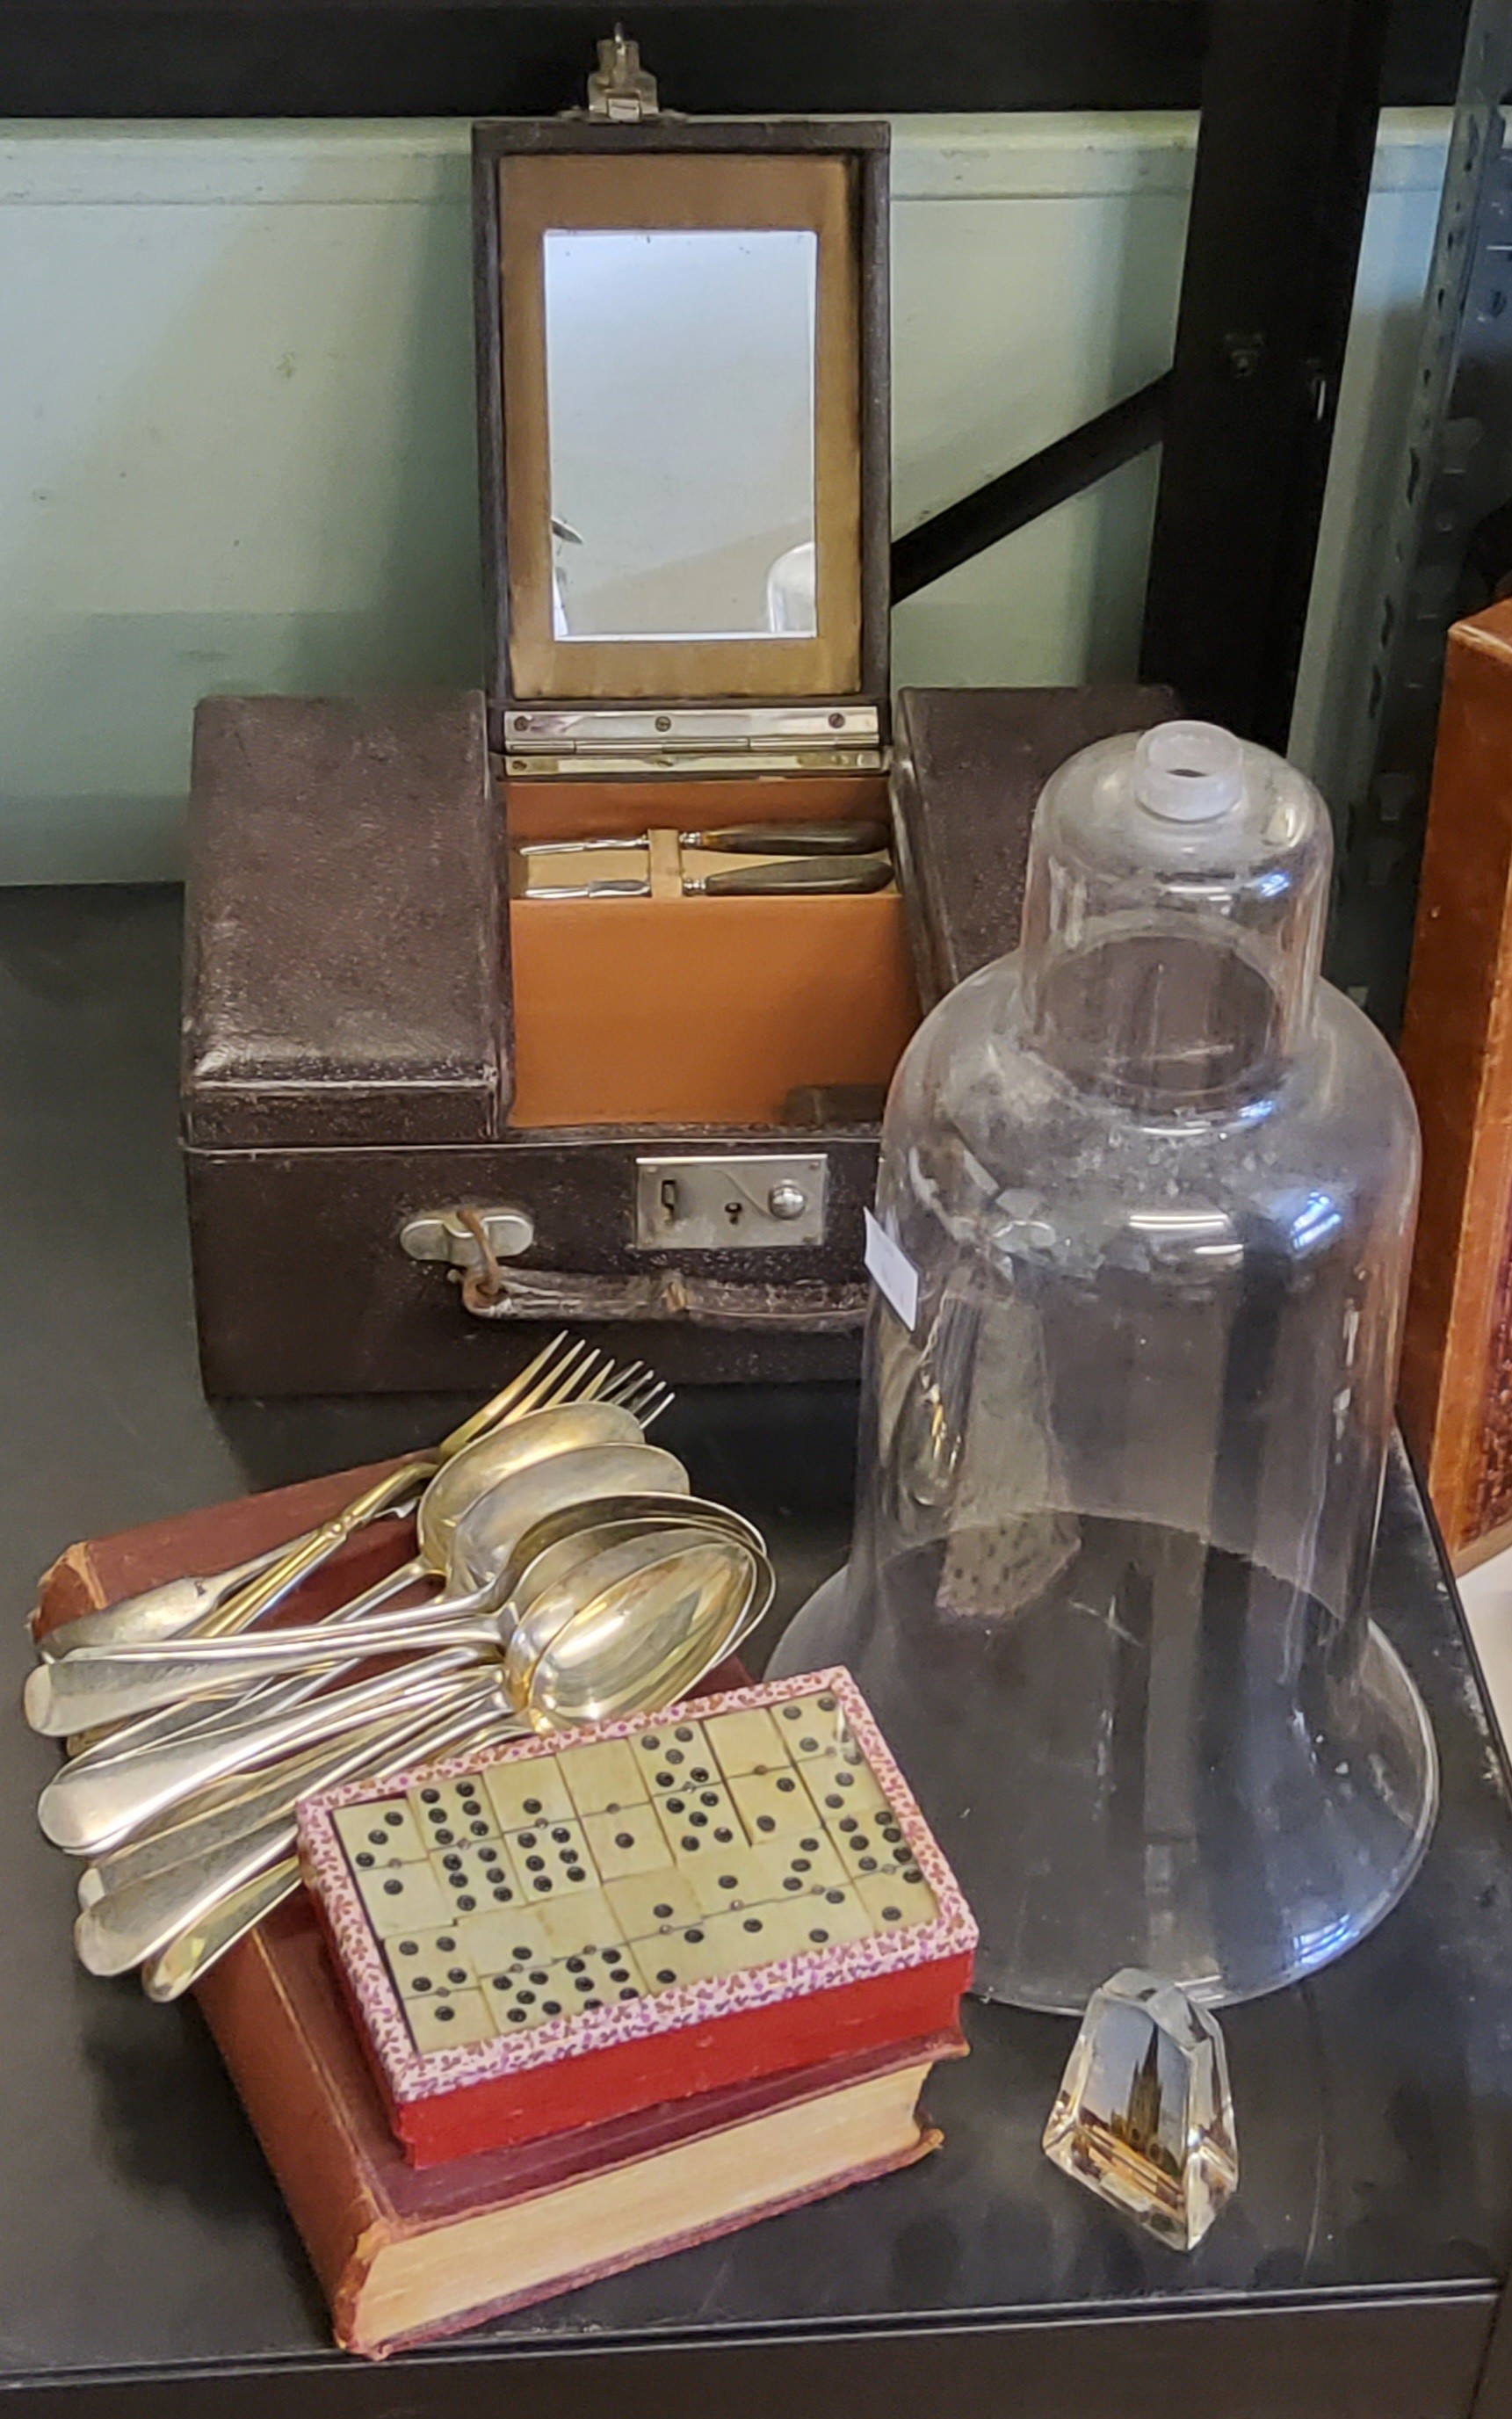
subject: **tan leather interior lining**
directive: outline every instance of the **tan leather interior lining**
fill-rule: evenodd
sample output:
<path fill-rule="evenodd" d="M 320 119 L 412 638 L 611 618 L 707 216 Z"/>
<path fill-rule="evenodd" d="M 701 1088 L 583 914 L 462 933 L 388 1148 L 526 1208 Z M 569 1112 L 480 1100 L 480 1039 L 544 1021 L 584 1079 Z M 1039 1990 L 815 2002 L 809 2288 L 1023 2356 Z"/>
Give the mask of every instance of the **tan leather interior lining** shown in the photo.
<path fill-rule="evenodd" d="M 800 1085 L 886 1084 L 918 1018 L 902 899 L 891 892 L 852 897 L 789 899 L 658 898 L 510 903 L 517 1071 L 512 1126 L 778 1124 L 786 1095 Z M 681 828 L 751 821 L 856 817 L 885 807 L 886 782 L 856 777 L 786 778 L 770 780 L 639 784 L 510 782 L 507 793 L 511 837 L 517 840 L 641 830 L 675 817 Z"/>

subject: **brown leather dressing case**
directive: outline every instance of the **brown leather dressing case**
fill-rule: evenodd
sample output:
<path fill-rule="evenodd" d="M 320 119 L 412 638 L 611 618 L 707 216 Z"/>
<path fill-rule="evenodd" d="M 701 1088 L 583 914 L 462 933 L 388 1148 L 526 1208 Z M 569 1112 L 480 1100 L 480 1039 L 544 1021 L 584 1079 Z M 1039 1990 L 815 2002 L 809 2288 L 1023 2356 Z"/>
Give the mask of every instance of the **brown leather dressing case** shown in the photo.
<path fill-rule="evenodd" d="M 866 1297 L 861 1211 L 872 1194 L 881 1097 L 923 1004 L 1014 939 L 1026 820 L 1041 781 L 1077 745 L 1169 710 L 1160 691 L 925 693 L 903 706 L 888 875 L 888 541 L 887 129 L 869 124 L 701 122 L 646 114 L 645 80 L 611 48 L 596 82 L 600 115 L 482 124 L 474 133 L 480 458 L 489 621 L 487 694 L 207 700 L 195 722 L 188 892 L 182 1120 L 205 1383 L 217 1394 L 491 1389 L 565 1322 L 683 1380 L 844 1377 L 854 1369 Z M 750 892 L 751 870 L 785 860 L 780 830 L 759 852 L 688 836 L 783 825 L 809 850 L 838 825 L 871 826 L 842 856 L 795 856 L 819 888 Z M 690 889 L 711 867 L 735 884 Z"/>

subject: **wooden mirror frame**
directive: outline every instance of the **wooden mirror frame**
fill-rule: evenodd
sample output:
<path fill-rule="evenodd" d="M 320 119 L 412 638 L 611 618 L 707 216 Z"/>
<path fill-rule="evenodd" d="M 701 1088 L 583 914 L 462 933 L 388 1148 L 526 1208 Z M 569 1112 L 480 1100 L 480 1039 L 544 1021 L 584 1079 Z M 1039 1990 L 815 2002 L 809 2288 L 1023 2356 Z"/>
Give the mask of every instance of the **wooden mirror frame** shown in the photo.
<path fill-rule="evenodd" d="M 522 701 L 833 698 L 854 696 L 864 687 L 863 596 L 862 327 L 857 163 L 843 154 L 758 146 L 741 156 L 693 148 L 700 131 L 687 129 L 678 148 L 507 150 L 494 162 L 499 236 L 494 306 L 500 330 L 496 393 L 501 464 L 509 694 Z M 815 531 L 818 554 L 818 633 L 810 638 L 559 639 L 552 629 L 543 241 L 547 227 L 793 227 L 813 231 L 818 242 L 815 381 Z"/>

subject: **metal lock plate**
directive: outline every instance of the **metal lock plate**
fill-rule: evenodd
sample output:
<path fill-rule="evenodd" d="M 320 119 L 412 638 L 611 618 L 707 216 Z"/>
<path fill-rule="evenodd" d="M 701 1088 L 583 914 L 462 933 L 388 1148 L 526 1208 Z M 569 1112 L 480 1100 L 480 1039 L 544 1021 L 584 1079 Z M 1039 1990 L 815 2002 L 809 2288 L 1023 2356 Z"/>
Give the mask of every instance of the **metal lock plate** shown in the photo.
<path fill-rule="evenodd" d="M 827 1163 L 822 1153 L 730 1157 L 725 1155 L 641 1158 L 636 1162 L 635 1249 L 751 1250 L 819 1244 L 824 1238 Z"/>
<path fill-rule="evenodd" d="M 408 1220 L 400 1231 L 400 1246 L 412 1259 L 440 1262 L 462 1269 L 481 1268 L 482 1258 L 477 1240 L 454 1208 L 440 1211 L 416 1214 Z M 527 1212 L 509 1207 L 490 1206 L 476 1211 L 497 1259 L 515 1257 L 529 1250 L 533 1240 L 533 1224 Z"/>

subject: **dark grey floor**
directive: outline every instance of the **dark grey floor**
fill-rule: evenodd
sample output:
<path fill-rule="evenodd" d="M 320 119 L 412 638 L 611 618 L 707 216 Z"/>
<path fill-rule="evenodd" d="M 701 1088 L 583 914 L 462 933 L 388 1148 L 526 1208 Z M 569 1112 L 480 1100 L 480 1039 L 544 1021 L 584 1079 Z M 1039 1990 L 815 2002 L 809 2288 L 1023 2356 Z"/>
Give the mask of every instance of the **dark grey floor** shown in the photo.
<path fill-rule="evenodd" d="M 133 1986 L 88 1980 L 70 1960 L 71 1871 L 36 1834 L 30 1808 L 52 1760 L 13 1711 L 28 1652 L 22 1625 L 39 1570 L 71 1538 L 424 1441 L 447 1424 L 437 1403 L 208 1407 L 198 1391 L 174 1136 L 177 900 L 167 893 L 0 893 L 0 1601 L 5 1616 L 4 1955 L 0 1960 L 0 2382 L 15 2410 L 116 2414 L 483 2414 L 525 2393 L 556 2411 L 683 2419 L 717 2397 L 737 2410 L 900 2414 L 937 2402 L 1072 2414 L 1192 2411 L 1415 2419 L 1469 2410 L 1496 2292 L 1512 2253 L 1512 1826 L 1502 1772 L 1456 1616 L 1404 1468 L 1394 1471 L 1377 1579 L 1378 1603 L 1429 1700 L 1445 1760 L 1444 1816 L 1411 1896 L 1372 1939 L 1312 1984 L 1228 2015 L 1243 2172 L 1241 2198 L 1190 2260 L 1150 2245 L 1049 2168 L 1037 2146 L 1071 2028 L 1002 2010 L 971 2011 L 972 2058 L 939 2074 L 932 2098 L 948 2147 L 918 2171 L 523 2314 L 487 2338 L 377 2370 L 327 2352 L 324 2309 L 194 2011 L 149 2008 Z M 789 1610 L 845 1548 L 852 1406 L 842 1389 L 685 1397 L 666 1431 L 702 1486 L 756 1515 L 773 1536 Z"/>

